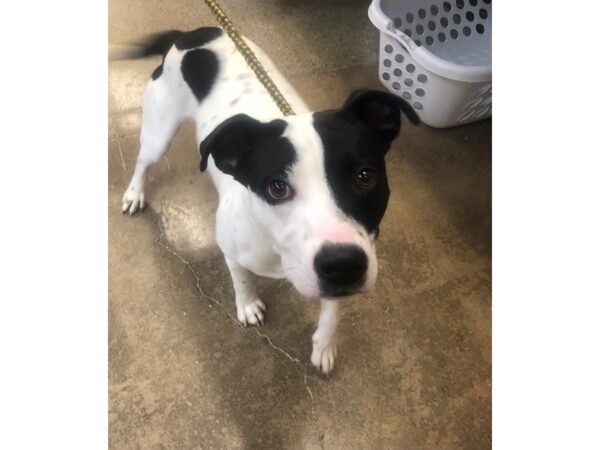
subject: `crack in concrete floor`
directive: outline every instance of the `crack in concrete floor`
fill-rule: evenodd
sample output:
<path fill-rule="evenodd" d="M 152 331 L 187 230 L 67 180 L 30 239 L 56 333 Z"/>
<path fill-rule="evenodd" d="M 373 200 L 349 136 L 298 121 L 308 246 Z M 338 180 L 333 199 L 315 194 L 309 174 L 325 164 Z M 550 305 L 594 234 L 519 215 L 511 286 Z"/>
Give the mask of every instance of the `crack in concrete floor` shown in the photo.
<path fill-rule="evenodd" d="M 163 213 L 159 211 L 156 223 L 159 233 L 154 242 L 160 246 L 187 266 L 188 270 L 196 281 L 195 286 L 196 290 L 206 299 L 220 307 L 227 316 L 237 327 L 248 329 L 244 325 L 239 322 L 228 310 L 223 303 L 205 292 L 201 285 L 200 278 L 190 261 L 186 259 L 164 242 L 164 231 L 161 222 L 164 217 Z M 303 376 L 304 387 L 310 398 L 311 414 L 318 428 L 319 422 L 314 407 L 314 396 L 308 382 L 308 367 L 297 358 L 293 356 L 283 348 L 275 344 L 269 336 L 263 333 L 256 327 L 250 327 L 254 332 L 272 348 L 283 355 L 300 369 Z M 320 431 L 318 437 L 322 450 L 324 448 L 324 433 Z"/>

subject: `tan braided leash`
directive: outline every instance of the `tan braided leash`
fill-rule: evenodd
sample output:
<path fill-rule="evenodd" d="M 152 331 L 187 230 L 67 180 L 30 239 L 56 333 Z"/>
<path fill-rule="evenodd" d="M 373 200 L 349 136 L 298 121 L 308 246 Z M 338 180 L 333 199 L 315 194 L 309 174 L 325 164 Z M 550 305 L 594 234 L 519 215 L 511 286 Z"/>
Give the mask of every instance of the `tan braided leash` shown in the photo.
<path fill-rule="evenodd" d="M 227 15 L 220 6 L 216 0 L 204 0 L 214 14 L 220 24 L 225 30 L 243 56 L 247 63 L 254 72 L 259 80 L 266 89 L 283 114 L 286 116 L 295 114 L 293 110 L 272 80 L 267 73 L 263 66 L 235 28 Z"/>

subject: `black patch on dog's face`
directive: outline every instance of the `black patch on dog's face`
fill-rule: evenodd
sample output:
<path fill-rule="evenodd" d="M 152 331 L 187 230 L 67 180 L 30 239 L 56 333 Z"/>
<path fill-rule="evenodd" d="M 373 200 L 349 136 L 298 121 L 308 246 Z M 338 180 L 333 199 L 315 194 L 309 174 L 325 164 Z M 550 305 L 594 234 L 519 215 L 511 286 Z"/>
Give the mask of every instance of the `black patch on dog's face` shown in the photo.
<path fill-rule="evenodd" d="M 176 48 L 180 50 L 185 50 L 200 47 L 223 35 L 223 29 L 216 27 L 202 27 L 192 31 L 183 33 L 176 38 L 175 43 Z"/>
<path fill-rule="evenodd" d="M 325 172 L 336 202 L 341 210 L 364 226 L 368 232 L 376 236 L 379 224 L 386 210 L 389 194 L 384 157 L 400 130 L 400 113 L 404 112 L 411 122 L 419 124 L 419 117 L 408 103 L 402 99 L 389 93 L 373 90 L 357 90 L 348 97 L 342 108 L 336 111 L 326 111 L 313 114 L 313 124 L 323 143 Z M 364 170 L 369 174 L 368 179 L 375 182 L 364 183 Z"/>
<path fill-rule="evenodd" d="M 154 70 L 151 76 L 153 81 L 157 79 L 162 75 L 163 69 L 163 65 L 161 64 Z"/>
<path fill-rule="evenodd" d="M 209 154 L 213 156 L 216 166 L 223 172 L 232 176 L 239 182 L 249 188 L 269 204 L 280 203 L 271 199 L 267 194 L 268 184 L 275 179 L 285 180 L 287 171 L 297 159 L 296 151 L 288 139 L 281 136 L 288 124 L 283 120 L 278 119 L 267 123 L 263 123 L 244 114 L 238 114 L 221 123 L 200 145 L 200 151 L 202 156 L 200 168 L 203 172 L 207 168 Z"/>
<path fill-rule="evenodd" d="M 363 125 L 351 117 L 335 112 L 322 112 L 314 114 L 314 128 L 320 136 L 324 147 L 324 160 L 326 177 L 338 207 L 347 215 L 363 225 L 369 233 L 375 232 L 386 210 L 389 194 L 384 157 L 387 146 Z M 365 168 L 372 171 L 376 178 L 374 186 L 368 190 L 360 188 L 357 184 L 357 178 L 360 171 Z"/>
<path fill-rule="evenodd" d="M 184 55 L 181 64 L 181 70 L 184 79 L 188 84 L 199 102 L 203 100 L 208 94 L 214 83 L 219 67 L 218 59 L 214 53 L 205 49 L 191 50 Z"/>

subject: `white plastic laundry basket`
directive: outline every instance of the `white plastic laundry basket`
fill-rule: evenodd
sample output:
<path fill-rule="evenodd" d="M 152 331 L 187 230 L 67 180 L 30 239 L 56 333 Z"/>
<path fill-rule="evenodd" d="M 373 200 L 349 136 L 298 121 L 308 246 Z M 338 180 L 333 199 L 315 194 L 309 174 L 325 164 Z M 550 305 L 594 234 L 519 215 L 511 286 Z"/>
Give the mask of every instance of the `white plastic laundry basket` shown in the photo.
<path fill-rule="evenodd" d="M 492 103 L 491 31 L 492 15 L 491 0 L 453 0 L 449 1 L 423 0 L 373 0 L 369 8 L 369 18 L 380 31 L 379 70 L 380 79 L 387 89 L 407 100 L 415 109 L 423 122 L 433 127 L 449 127 L 487 118 L 491 115 Z"/>

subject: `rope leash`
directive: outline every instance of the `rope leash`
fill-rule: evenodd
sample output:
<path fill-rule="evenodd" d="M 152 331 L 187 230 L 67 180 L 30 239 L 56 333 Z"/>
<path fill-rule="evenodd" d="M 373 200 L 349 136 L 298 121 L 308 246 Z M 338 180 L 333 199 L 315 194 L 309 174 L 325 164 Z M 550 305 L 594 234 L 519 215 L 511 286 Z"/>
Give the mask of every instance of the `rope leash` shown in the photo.
<path fill-rule="evenodd" d="M 227 15 L 220 6 L 216 0 L 205 0 L 205 2 L 216 17 L 219 23 L 227 33 L 259 80 L 266 89 L 283 114 L 287 116 L 295 114 L 293 110 L 268 74 L 263 66 L 252 51 L 247 45 Z"/>

